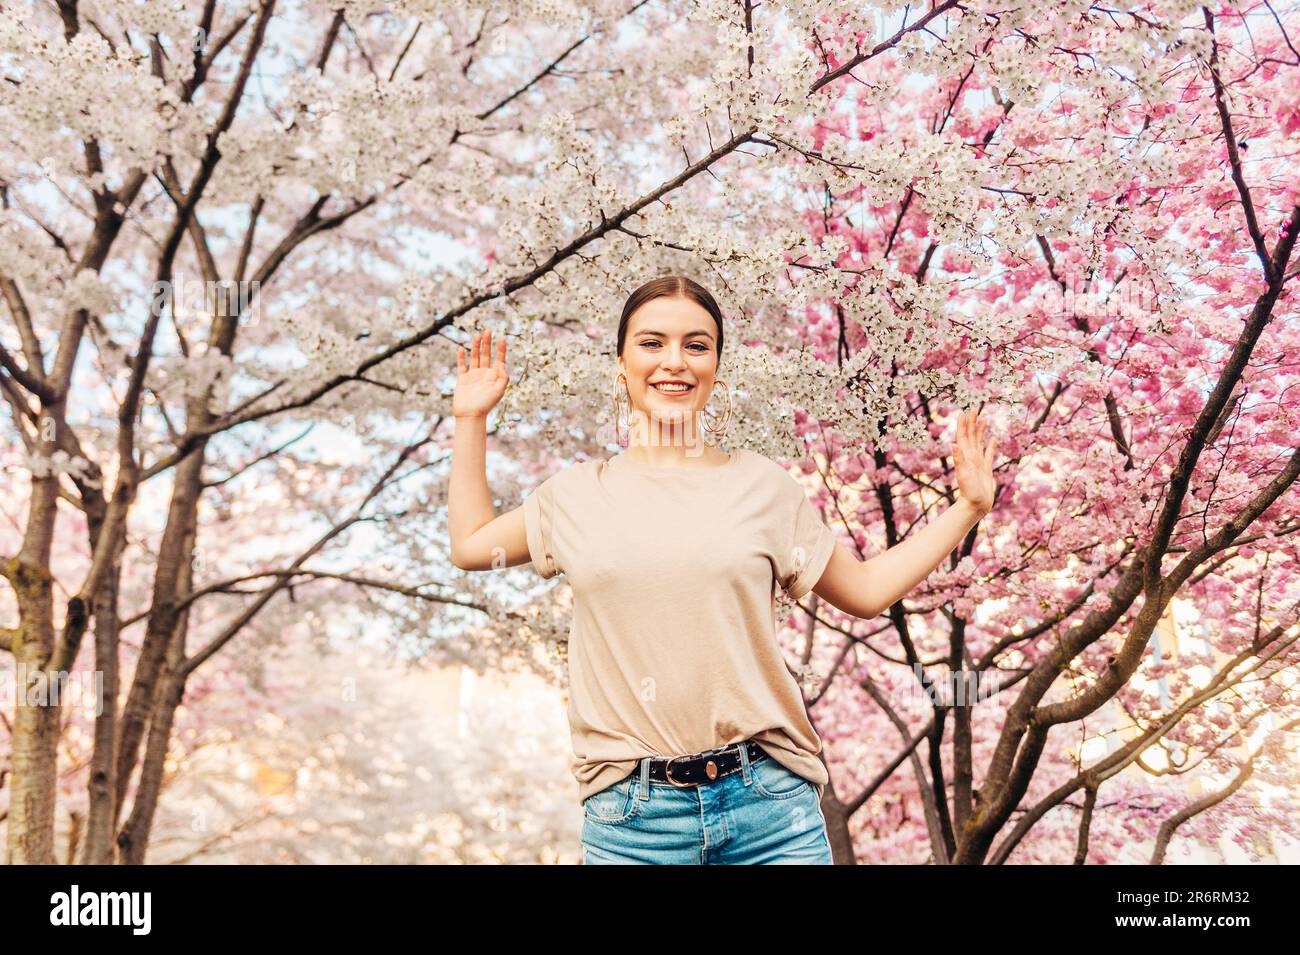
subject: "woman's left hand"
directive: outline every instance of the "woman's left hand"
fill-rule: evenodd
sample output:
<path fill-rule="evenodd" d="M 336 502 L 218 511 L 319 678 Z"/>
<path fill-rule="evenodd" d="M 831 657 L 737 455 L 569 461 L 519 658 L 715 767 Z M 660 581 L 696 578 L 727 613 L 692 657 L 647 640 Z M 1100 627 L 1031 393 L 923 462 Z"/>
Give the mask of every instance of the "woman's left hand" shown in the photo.
<path fill-rule="evenodd" d="M 986 448 L 983 443 L 986 423 L 978 417 L 978 410 L 965 411 L 959 416 L 954 451 L 954 459 L 959 495 L 983 515 L 992 510 L 996 486 L 993 470 L 998 440 L 996 435 Z"/>

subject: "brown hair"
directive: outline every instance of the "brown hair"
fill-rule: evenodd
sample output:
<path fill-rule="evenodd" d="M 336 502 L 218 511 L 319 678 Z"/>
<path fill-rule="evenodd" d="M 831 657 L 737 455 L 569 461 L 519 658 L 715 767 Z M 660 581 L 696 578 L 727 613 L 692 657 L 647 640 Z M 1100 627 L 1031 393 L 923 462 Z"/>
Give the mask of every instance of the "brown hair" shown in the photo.
<path fill-rule="evenodd" d="M 631 293 L 625 303 L 618 328 L 616 356 L 622 357 L 630 316 L 644 303 L 658 297 L 685 297 L 699 304 L 713 317 L 717 330 L 717 352 L 720 365 L 723 341 L 722 317 L 719 306 L 710 292 L 691 278 L 677 275 L 659 276 L 645 283 Z"/>

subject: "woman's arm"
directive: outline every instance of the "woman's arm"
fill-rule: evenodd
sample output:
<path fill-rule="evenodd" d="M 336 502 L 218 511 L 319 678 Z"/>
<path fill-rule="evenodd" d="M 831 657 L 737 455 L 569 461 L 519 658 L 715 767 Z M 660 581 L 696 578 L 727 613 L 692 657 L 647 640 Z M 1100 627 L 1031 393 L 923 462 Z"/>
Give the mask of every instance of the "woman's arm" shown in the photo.
<path fill-rule="evenodd" d="M 813 591 L 843 612 L 869 619 L 884 612 L 930 575 L 961 541 L 975 524 L 991 510 L 996 489 L 992 468 L 996 453 L 997 437 L 993 439 L 987 449 L 983 448 L 984 422 L 977 420 L 978 412 L 964 412 L 959 419 L 954 458 L 959 493 L 957 501 L 923 529 L 888 550 L 865 561 L 860 561 L 839 542 Z"/>
<path fill-rule="evenodd" d="M 504 393 L 508 377 L 505 365 L 506 343 L 504 337 L 499 340 L 496 363 L 492 362 L 491 331 L 474 336 L 467 364 L 464 347 L 458 349 L 457 381 L 453 401 L 455 424 L 451 473 L 448 492 L 448 523 L 452 563 L 462 570 L 500 569 L 528 562 L 531 558 L 527 547 L 522 505 L 500 516 L 495 514 L 486 475 L 486 420 L 488 412 L 499 402 Z"/>
<path fill-rule="evenodd" d="M 962 497 L 938 518 L 891 549 L 862 562 L 838 541 L 823 574 L 813 589 L 822 598 L 844 612 L 863 618 L 871 618 L 881 614 L 929 576 L 939 564 L 959 543 L 983 515 Z"/>

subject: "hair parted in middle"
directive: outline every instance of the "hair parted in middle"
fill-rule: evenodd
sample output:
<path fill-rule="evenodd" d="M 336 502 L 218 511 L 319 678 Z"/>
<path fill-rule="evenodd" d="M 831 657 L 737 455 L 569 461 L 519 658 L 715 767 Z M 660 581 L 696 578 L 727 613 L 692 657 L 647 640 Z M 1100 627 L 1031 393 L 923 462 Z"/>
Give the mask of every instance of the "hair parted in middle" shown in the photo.
<path fill-rule="evenodd" d="M 717 351 L 719 365 L 721 360 L 723 341 L 723 323 L 720 309 L 712 294 L 695 280 L 682 275 L 666 275 L 649 280 L 630 294 L 623 307 L 617 334 L 616 356 L 621 357 L 623 353 L 630 317 L 640 306 L 653 299 L 661 297 L 683 297 L 691 299 L 702 307 L 713 317 L 717 330 Z"/>

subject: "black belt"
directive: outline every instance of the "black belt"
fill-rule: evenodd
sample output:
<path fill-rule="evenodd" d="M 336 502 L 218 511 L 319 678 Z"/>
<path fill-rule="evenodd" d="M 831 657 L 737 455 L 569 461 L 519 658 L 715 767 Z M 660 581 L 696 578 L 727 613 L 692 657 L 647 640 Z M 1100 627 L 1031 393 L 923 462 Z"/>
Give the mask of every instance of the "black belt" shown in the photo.
<path fill-rule="evenodd" d="M 650 762 L 649 777 L 652 781 L 659 781 L 682 787 L 706 784 L 733 773 L 741 769 L 740 743 L 733 743 L 725 746 L 695 754 L 671 757 L 653 757 Z M 769 758 L 756 741 L 748 739 L 745 743 L 750 764 Z"/>

